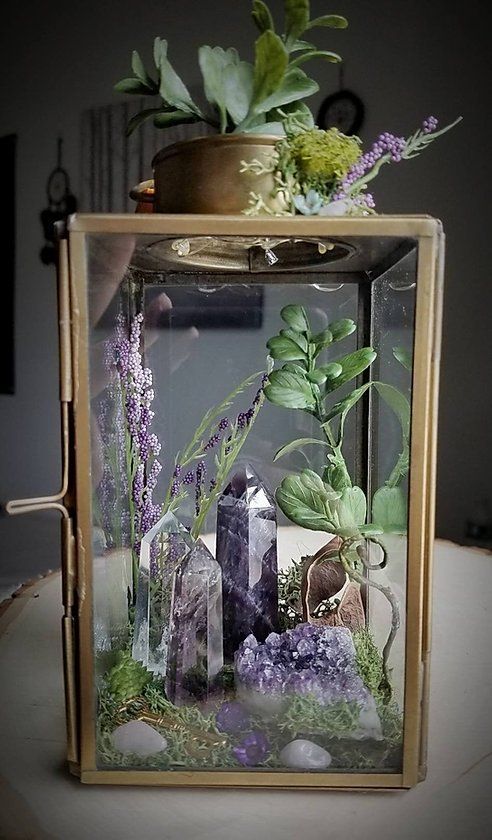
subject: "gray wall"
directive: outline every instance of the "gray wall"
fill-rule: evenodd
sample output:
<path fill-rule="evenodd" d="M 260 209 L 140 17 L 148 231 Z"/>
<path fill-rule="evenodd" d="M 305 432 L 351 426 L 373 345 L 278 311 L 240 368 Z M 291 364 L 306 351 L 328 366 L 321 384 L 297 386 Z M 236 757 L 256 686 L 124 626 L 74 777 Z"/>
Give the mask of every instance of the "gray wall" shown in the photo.
<path fill-rule="evenodd" d="M 318 31 L 320 37 L 346 57 L 345 81 L 367 104 L 367 118 L 362 134 L 368 144 L 382 129 L 408 134 L 431 112 L 445 122 L 462 113 L 465 122 L 437 143 L 418 160 L 385 169 L 374 189 L 380 212 L 429 213 L 443 219 L 448 238 L 438 473 L 438 535 L 459 541 L 464 540 L 464 523 L 480 499 L 490 499 L 491 462 L 489 437 L 492 397 L 489 379 L 488 313 L 492 304 L 486 239 L 490 230 L 489 165 L 490 116 L 488 82 L 489 32 L 479 16 L 482 4 L 473 0 L 464 8 L 445 1 L 339 0 L 327 9 L 325 2 L 312 2 L 315 15 L 330 10 L 348 14 L 351 24 L 347 32 Z M 148 55 L 156 33 L 169 38 L 172 59 L 192 86 L 200 81 L 195 55 L 199 43 L 242 46 L 254 33 L 248 22 L 249 1 L 148 0 L 144 2 L 77 2 L 65 4 L 27 1 L 10 5 L 1 27 L 0 134 L 18 133 L 16 344 L 17 386 L 15 396 L 0 396 L 0 499 L 53 492 L 59 484 L 56 305 L 54 271 L 41 265 L 37 255 L 43 239 L 38 214 L 45 205 L 45 181 L 55 162 L 56 136 L 60 131 L 65 140 L 64 160 L 76 189 L 79 176 L 78 134 L 81 110 L 118 98 L 111 93 L 114 81 L 126 74 L 132 47 Z M 58 523 L 47 517 L 0 522 L 0 549 L 5 573 L 10 567 L 21 580 L 32 568 L 57 565 Z M 326 94 L 337 87 L 337 69 L 325 64 L 315 72 Z M 282 2 L 272 0 L 272 8 L 279 11 Z"/>

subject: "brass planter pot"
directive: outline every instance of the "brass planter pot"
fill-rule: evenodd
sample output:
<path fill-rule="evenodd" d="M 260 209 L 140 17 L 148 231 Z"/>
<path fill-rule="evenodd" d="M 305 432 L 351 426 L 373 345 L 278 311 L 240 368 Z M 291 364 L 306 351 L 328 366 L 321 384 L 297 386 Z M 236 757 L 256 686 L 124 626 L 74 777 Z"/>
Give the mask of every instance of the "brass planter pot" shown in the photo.
<path fill-rule="evenodd" d="M 272 211 L 277 212 L 287 209 L 281 195 L 273 197 L 274 183 L 273 174 L 257 175 L 247 172 L 240 173 L 242 161 L 258 160 L 266 164 L 272 156 L 278 137 L 269 135 L 240 134 L 236 135 L 213 135 L 179 142 L 160 150 L 153 160 L 155 192 L 154 197 L 154 213 L 183 213 L 236 215 L 243 212 L 248 206 L 251 191 L 258 194 Z M 139 186 L 132 191 L 132 197 L 140 200 Z"/>

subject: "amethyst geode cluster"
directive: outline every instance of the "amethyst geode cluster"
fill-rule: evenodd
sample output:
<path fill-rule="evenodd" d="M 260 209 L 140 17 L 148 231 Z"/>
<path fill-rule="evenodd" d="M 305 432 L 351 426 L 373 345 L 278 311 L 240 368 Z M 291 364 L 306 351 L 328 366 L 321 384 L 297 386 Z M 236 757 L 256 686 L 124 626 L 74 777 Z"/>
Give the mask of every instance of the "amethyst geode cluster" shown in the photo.
<path fill-rule="evenodd" d="M 271 633 L 263 644 L 259 644 L 253 635 L 248 636 L 238 649 L 235 659 L 235 667 L 239 693 L 247 701 L 252 700 L 257 710 L 261 709 L 263 699 L 265 712 L 270 713 L 280 710 L 284 701 L 295 695 L 308 696 L 321 706 L 328 706 L 342 702 L 356 704 L 360 708 L 359 729 L 351 736 L 357 738 L 370 737 L 381 738 L 381 729 L 374 699 L 357 672 L 355 658 L 355 650 L 350 631 L 344 627 L 316 626 L 305 623 L 281 634 Z"/>

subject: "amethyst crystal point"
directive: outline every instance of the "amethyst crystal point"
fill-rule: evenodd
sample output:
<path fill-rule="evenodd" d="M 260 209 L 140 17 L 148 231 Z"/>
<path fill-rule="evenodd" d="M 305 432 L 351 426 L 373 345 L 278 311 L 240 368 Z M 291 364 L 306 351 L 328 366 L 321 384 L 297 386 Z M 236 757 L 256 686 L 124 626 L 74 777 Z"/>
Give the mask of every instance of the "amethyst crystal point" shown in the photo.
<path fill-rule="evenodd" d="M 171 612 L 169 653 L 166 674 L 166 693 L 169 700 L 177 705 L 181 705 L 198 700 L 206 700 L 219 690 L 217 677 L 223 666 L 222 613 L 222 583 L 220 567 L 201 540 L 194 541 L 188 533 L 189 551 L 176 570 L 174 578 Z"/>
<path fill-rule="evenodd" d="M 177 567 L 187 559 L 194 548 L 194 542 L 188 531 L 172 513 L 166 513 L 143 537 L 141 541 L 135 612 L 135 617 L 132 655 L 134 659 L 143 663 L 146 668 L 161 676 L 165 676 L 168 652 L 170 611 L 173 575 Z"/>
<path fill-rule="evenodd" d="M 276 509 L 273 497 L 250 465 L 244 464 L 234 475 L 217 502 L 217 560 L 222 570 L 223 584 L 224 636 L 224 659 L 230 663 L 240 643 L 252 632 L 261 642 L 278 626 L 277 550 L 276 543 Z"/>

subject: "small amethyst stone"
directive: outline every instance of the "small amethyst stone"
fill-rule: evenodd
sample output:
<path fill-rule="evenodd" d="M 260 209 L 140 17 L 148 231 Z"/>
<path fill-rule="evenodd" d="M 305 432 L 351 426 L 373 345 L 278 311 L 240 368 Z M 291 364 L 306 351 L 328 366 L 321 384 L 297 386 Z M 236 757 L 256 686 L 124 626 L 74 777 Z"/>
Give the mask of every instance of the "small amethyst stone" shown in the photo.
<path fill-rule="evenodd" d="M 217 509 L 217 541 L 216 558 L 222 570 L 223 586 L 224 660 L 232 663 L 235 652 L 243 640 L 251 633 L 261 642 L 267 635 L 278 628 L 277 547 L 276 540 L 276 509 L 273 497 L 251 466 L 245 463 L 236 472 L 219 499 Z"/>
<path fill-rule="evenodd" d="M 270 744 L 263 732 L 256 730 L 246 735 L 242 741 L 236 746 L 232 750 L 237 760 L 244 766 L 255 766 L 261 763 L 268 755 L 270 751 Z"/>
<path fill-rule="evenodd" d="M 219 731 L 227 733 L 236 733 L 245 731 L 251 727 L 251 717 L 243 705 L 238 702 L 232 701 L 223 703 L 216 714 L 216 726 Z"/>

